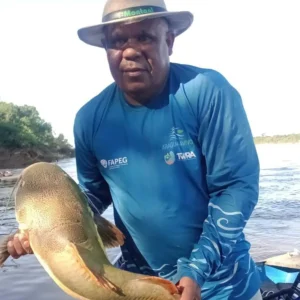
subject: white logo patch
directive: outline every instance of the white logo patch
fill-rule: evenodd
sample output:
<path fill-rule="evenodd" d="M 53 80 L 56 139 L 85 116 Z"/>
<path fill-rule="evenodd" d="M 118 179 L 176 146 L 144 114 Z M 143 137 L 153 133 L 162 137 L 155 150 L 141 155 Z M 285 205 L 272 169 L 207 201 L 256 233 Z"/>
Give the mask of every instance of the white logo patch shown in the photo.
<path fill-rule="evenodd" d="M 192 151 L 188 152 L 180 153 L 176 153 L 178 160 L 188 160 L 195 159 L 196 157 L 195 153 Z"/>
<path fill-rule="evenodd" d="M 126 157 L 119 157 L 121 158 L 108 159 L 110 160 L 101 159 L 100 162 L 101 164 L 104 168 L 113 169 L 119 168 L 123 166 L 128 165 L 128 158 Z"/>
<path fill-rule="evenodd" d="M 107 161 L 103 159 L 100 161 L 100 162 L 103 167 L 106 168 L 107 168 Z"/>

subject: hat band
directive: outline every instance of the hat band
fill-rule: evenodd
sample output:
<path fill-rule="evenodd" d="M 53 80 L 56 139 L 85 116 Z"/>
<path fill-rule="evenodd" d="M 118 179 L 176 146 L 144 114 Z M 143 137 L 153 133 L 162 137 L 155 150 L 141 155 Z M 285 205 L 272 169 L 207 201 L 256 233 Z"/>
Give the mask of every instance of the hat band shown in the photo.
<path fill-rule="evenodd" d="M 102 22 L 106 22 L 118 19 L 120 19 L 137 16 L 142 15 L 150 14 L 160 12 L 165 12 L 166 10 L 165 8 L 156 6 L 140 6 L 136 7 L 133 7 L 122 10 L 116 11 L 106 15 L 102 18 Z"/>

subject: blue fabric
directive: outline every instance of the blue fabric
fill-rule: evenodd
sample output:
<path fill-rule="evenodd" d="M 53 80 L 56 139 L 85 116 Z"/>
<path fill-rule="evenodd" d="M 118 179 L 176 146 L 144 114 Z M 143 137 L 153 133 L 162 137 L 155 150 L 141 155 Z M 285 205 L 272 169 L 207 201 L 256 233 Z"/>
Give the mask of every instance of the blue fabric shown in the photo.
<path fill-rule="evenodd" d="M 254 263 L 249 254 L 250 245 L 245 239 L 243 230 L 258 200 L 259 170 L 259 163 L 251 131 L 240 95 L 221 74 L 213 70 L 172 63 L 167 84 L 162 94 L 154 99 L 146 106 L 135 107 L 128 104 L 123 95 L 116 85 L 112 84 L 81 108 L 76 116 L 74 127 L 77 167 L 79 183 L 89 196 L 93 210 L 101 213 L 113 202 L 116 225 L 126 234 L 126 243 L 122 246 L 123 260 L 122 267 L 130 271 L 159 276 L 177 283 L 182 276 L 187 276 L 197 281 L 202 288 L 202 299 L 249 299 L 258 291 L 260 284 L 259 276 Z"/>

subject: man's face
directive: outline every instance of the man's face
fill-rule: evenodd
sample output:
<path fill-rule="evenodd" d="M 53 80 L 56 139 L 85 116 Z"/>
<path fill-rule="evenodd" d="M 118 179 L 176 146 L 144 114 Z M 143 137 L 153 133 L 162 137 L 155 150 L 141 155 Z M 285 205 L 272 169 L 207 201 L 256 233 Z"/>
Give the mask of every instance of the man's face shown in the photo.
<path fill-rule="evenodd" d="M 118 24 L 108 26 L 105 31 L 105 41 L 108 61 L 112 75 L 116 83 L 125 93 L 134 97 L 149 97 L 154 94 L 156 90 L 161 89 L 169 69 L 169 57 L 172 53 L 174 38 L 173 34 L 168 31 L 168 26 L 165 20 L 161 19 L 149 19 L 137 23 L 127 24 Z"/>

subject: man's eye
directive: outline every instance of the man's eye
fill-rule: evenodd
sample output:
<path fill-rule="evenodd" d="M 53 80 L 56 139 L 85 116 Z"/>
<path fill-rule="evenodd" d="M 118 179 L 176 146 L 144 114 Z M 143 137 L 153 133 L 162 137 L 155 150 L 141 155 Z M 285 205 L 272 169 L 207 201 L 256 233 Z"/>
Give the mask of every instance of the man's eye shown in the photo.
<path fill-rule="evenodd" d="M 151 42 L 152 40 L 152 38 L 146 35 L 142 35 L 138 37 L 138 41 L 143 43 L 147 42 Z"/>
<path fill-rule="evenodd" d="M 126 42 L 126 40 L 121 38 L 115 38 L 117 39 L 113 39 L 108 42 L 108 44 L 110 47 L 117 48 L 121 48 Z"/>

